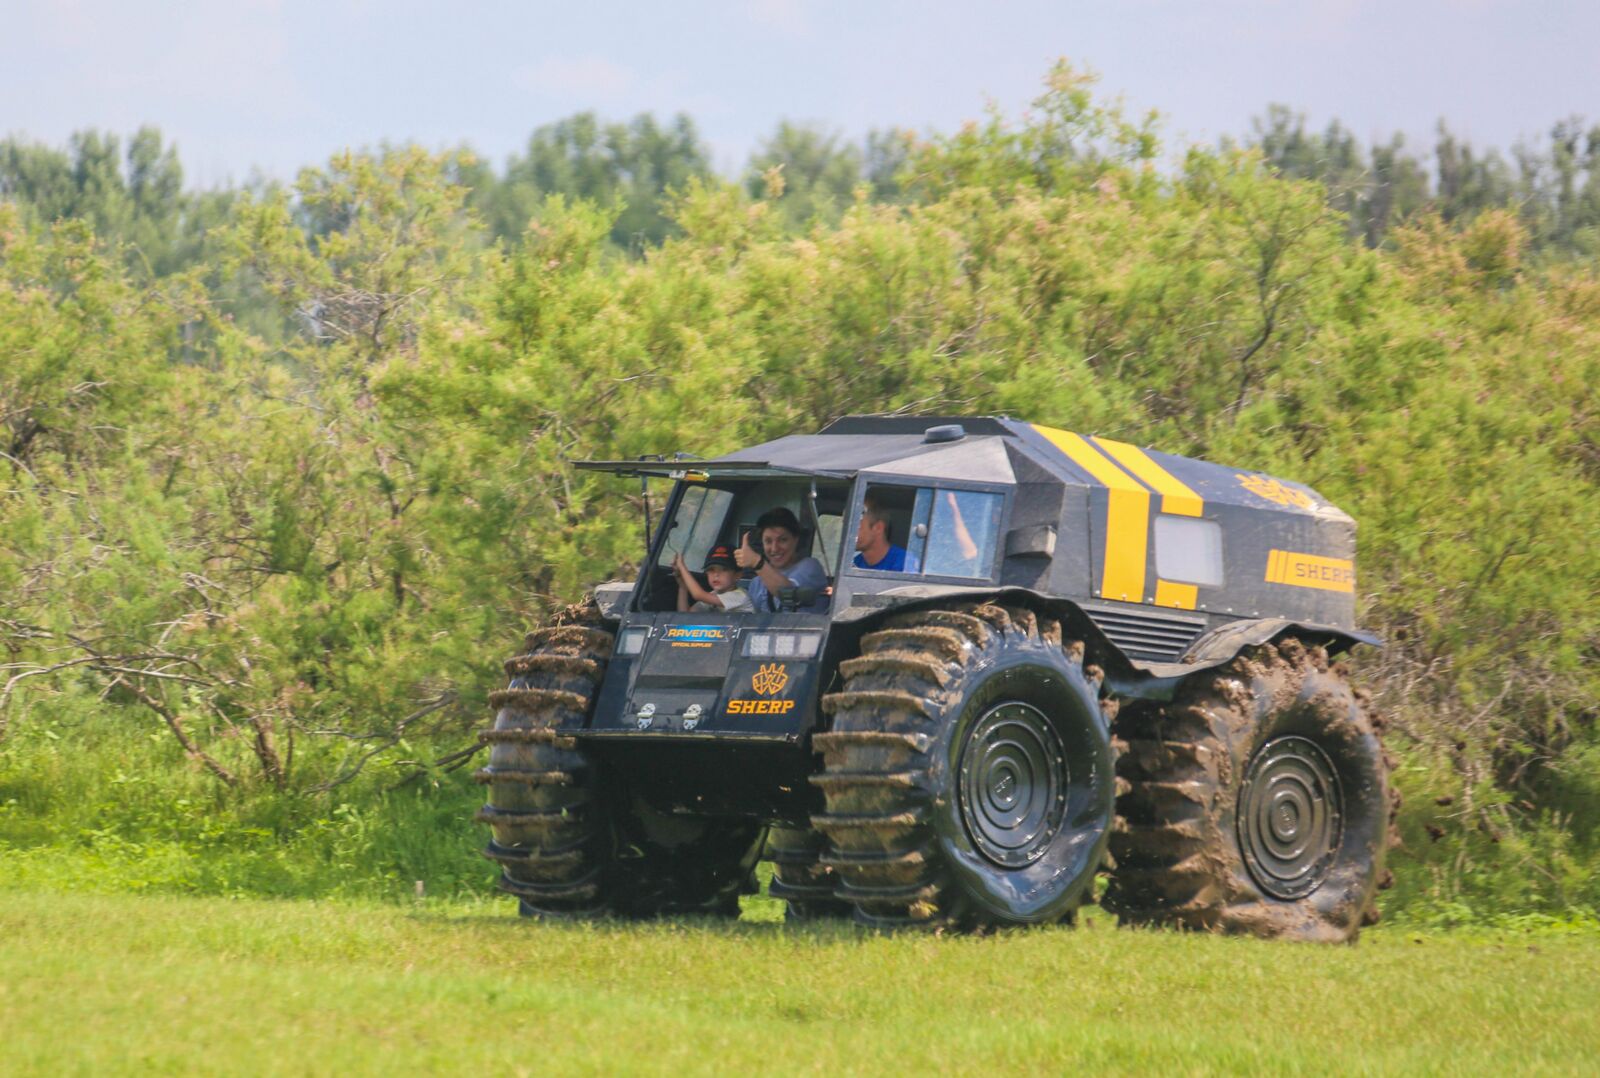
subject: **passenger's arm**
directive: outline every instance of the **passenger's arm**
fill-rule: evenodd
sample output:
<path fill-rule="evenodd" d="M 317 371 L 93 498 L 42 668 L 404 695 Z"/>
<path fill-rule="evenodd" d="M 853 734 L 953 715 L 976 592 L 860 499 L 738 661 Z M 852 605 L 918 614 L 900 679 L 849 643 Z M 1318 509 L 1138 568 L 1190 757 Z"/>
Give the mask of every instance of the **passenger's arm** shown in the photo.
<path fill-rule="evenodd" d="M 757 573 L 771 595 L 776 596 L 782 589 L 794 586 L 791 579 L 765 562 Z"/>
<path fill-rule="evenodd" d="M 945 497 L 952 514 L 955 538 L 961 549 L 962 557 L 967 560 L 975 559 L 979 553 L 978 545 L 972 537 L 961 512 L 956 495 L 953 491 L 947 491 Z"/>
<path fill-rule="evenodd" d="M 782 589 L 794 586 L 793 581 L 764 560 L 764 555 L 753 548 L 750 543 L 751 532 L 746 532 L 740 547 L 736 553 L 736 561 L 741 568 L 753 569 L 770 594 L 775 597 Z"/>
<path fill-rule="evenodd" d="M 673 566 L 679 580 L 679 611 L 687 611 L 691 608 L 690 597 L 695 601 L 708 603 L 719 608 L 723 605 L 714 593 L 700 587 L 680 555 L 675 557 Z"/>

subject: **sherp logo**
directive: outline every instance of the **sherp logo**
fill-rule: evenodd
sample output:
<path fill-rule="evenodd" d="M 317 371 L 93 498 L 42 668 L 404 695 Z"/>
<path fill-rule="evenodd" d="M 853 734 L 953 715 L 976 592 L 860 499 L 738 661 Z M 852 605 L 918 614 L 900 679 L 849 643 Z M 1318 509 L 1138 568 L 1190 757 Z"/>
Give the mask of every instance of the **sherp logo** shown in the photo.
<path fill-rule="evenodd" d="M 785 664 L 772 663 L 761 665 L 757 672 L 752 675 L 752 688 L 758 695 L 774 695 L 782 691 L 788 682 Z"/>

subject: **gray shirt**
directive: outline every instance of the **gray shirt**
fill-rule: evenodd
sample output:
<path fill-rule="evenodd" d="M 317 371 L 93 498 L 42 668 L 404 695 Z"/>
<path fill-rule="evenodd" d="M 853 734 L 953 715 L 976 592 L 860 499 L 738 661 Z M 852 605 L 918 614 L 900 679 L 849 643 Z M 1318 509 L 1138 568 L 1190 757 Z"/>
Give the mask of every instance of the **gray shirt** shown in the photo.
<path fill-rule="evenodd" d="M 828 597 L 820 593 L 827 585 L 827 573 L 817 558 L 807 557 L 778 572 L 787 578 L 794 587 L 815 589 L 818 593 L 816 601 L 809 605 L 799 605 L 796 609 L 802 612 L 822 612 L 827 609 Z M 777 596 L 770 596 L 764 581 L 758 574 L 749 583 L 748 594 L 755 612 L 770 612 L 778 608 Z"/>

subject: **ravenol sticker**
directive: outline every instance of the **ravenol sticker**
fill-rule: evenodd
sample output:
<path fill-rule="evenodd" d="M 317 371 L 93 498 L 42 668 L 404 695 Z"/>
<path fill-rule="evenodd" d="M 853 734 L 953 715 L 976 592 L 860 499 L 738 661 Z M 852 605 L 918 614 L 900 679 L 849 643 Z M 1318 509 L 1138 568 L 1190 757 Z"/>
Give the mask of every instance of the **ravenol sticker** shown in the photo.
<path fill-rule="evenodd" d="M 662 637 L 673 647 L 709 647 L 714 643 L 728 640 L 729 631 L 726 627 L 715 625 L 673 625 L 667 627 Z"/>
<path fill-rule="evenodd" d="M 1347 560 L 1274 549 L 1269 552 L 1265 577 L 1266 582 L 1348 593 L 1354 593 L 1355 577 L 1353 563 Z"/>

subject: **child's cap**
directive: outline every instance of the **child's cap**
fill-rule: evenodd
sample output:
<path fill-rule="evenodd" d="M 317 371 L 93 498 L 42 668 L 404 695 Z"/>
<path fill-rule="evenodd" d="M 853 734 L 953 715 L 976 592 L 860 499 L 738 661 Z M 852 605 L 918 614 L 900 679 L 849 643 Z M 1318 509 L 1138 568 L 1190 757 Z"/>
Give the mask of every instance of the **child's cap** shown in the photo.
<path fill-rule="evenodd" d="M 707 557 L 704 564 L 704 569 L 708 570 L 718 566 L 731 569 L 738 569 L 731 546 L 719 545 L 712 548 Z"/>

